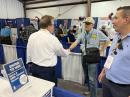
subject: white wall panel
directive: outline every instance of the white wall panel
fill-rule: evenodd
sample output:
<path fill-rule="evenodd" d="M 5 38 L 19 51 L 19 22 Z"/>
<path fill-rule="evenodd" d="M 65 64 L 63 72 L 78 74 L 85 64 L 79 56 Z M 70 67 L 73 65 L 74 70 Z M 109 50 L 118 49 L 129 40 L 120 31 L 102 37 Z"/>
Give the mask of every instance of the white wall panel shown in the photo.
<path fill-rule="evenodd" d="M 77 5 L 62 7 L 61 9 L 61 13 L 60 11 L 61 15 L 59 18 L 62 18 L 65 19 L 63 18 L 67 19 L 68 18 L 73 19 L 77 19 L 81 16 L 86 16 L 87 15 L 87 11 L 86 8 L 87 10 L 87 5 L 83 4 L 79 5 Z"/>
<path fill-rule="evenodd" d="M 60 9 L 60 13 L 61 13 L 65 12 L 65 13 L 66 14 L 62 14 L 59 18 L 63 18 L 64 19 L 69 18 L 73 18 L 71 19 L 76 18 L 76 19 L 80 16 L 87 16 L 87 8 L 86 6 L 88 5 L 84 4 L 80 4 L 82 5 L 74 5 L 77 6 L 73 8 L 68 11 L 66 13 L 65 11 L 74 6 L 70 5 L 72 6 L 68 6 L 56 7 L 49 8 L 35 9 L 31 10 L 27 10 L 27 17 L 32 18 L 34 18 L 36 16 L 41 17 L 41 16 L 46 14 L 53 15 L 55 17 L 57 17 L 59 13 L 59 9 Z M 94 17 L 107 17 L 111 12 L 115 13 L 117 8 L 120 6 L 122 6 L 129 5 L 130 7 L 130 0 L 117 0 L 113 1 L 107 1 L 95 3 L 92 3 L 91 10 L 91 16 Z M 30 7 L 38 6 L 42 6 L 40 5 L 44 6 L 56 4 L 58 2 L 53 3 L 55 2 L 51 2 L 47 4 L 47 2 L 45 5 L 41 4 L 38 4 L 30 5 Z M 59 3 L 66 3 L 70 2 L 70 0 L 65 0 L 66 1 L 62 1 Z M 77 2 L 75 1 L 82 1 L 80 0 L 71 0 L 72 1 L 75 2 L 73 1 Z"/>
<path fill-rule="evenodd" d="M 6 4 L 6 0 L 0 0 L 0 18 L 6 18 L 7 16 L 7 9 Z"/>
<path fill-rule="evenodd" d="M 57 7 L 47 8 L 37 9 L 27 10 L 27 17 L 32 18 L 34 18 L 36 16 L 40 17 L 47 14 L 47 15 L 51 15 L 57 18 L 57 17 L 63 19 L 77 19 L 81 16 L 86 16 L 87 13 L 86 8 L 87 5 L 83 4 L 81 5 L 75 5 L 67 6 Z M 61 14 L 60 16 L 58 15 Z"/>
<path fill-rule="evenodd" d="M 128 6 L 129 5 L 130 7 L 130 0 L 118 0 L 114 1 L 110 1 L 95 3 L 93 3 L 92 6 L 91 11 L 92 9 L 91 16 L 96 17 L 107 17 L 111 12 L 115 13 L 117 8 L 121 6 Z"/>
<path fill-rule="evenodd" d="M 39 3 L 27 5 L 27 7 L 31 7 L 44 6 L 52 5 L 61 4 L 69 3 L 76 2 L 87 1 L 85 0 L 62 0 L 60 1 L 61 0 L 57 1 L 49 2 Z"/>
<path fill-rule="evenodd" d="M 0 9 L 1 15 L 0 13 L 0 18 L 6 18 L 4 19 L 11 18 L 9 19 L 18 18 L 24 17 L 23 6 L 23 4 L 17 0 L 0 0 Z"/>

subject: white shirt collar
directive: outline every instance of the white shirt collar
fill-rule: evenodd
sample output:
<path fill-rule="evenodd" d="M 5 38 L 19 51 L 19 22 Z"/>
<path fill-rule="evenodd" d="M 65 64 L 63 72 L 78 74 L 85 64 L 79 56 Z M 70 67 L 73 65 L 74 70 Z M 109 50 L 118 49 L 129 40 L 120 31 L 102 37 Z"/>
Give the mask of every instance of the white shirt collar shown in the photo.
<path fill-rule="evenodd" d="M 40 32 L 45 32 L 47 34 L 52 34 L 46 29 L 40 29 Z"/>

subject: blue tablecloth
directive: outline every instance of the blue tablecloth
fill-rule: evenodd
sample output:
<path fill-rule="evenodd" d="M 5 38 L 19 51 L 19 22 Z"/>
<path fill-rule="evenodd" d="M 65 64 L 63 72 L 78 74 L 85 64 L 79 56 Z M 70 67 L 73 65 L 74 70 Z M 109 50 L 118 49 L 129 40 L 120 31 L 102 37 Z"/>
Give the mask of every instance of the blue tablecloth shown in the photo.
<path fill-rule="evenodd" d="M 53 91 L 53 95 L 56 97 L 86 97 L 79 94 L 74 93 L 64 89 L 58 87 L 54 87 Z"/>

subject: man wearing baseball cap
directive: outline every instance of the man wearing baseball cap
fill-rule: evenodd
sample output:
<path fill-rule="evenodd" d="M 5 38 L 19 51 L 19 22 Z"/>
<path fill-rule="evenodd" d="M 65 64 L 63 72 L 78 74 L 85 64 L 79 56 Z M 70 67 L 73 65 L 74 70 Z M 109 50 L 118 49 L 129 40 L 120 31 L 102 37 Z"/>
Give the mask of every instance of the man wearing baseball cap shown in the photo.
<path fill-rule="evenodd" d="M 97 81 L 96 76 L 96 64 L 99 64 L 97 63 L 91 63 L 93 64 L 87 63 L 87 61 L 85 57 L 84 57 L 86 54 L 85 48 L 90 48 L 92 47 L 99 48 L 101 49 L 100 50 L 104 51 L 104 50 L 107 46 L 107 44 L 109 40 L 109 38 L 104 34 L 100 31 L 93 28 L 95 23 L 94 19 L 91 17 L 87 17 L 84 22 L 85 24 L 85 28 L 83 32 L 81 32 L 81 33 L 76 40 L 69 48 L 71 50 L 76 47 L 80 42 L 81 44 L 81 48 L 80 46 L 82 53 L 82 64 L 85 77 L 85 82 L 83 83 L 87 84 L 90 91 L 90 93 L 91 97 L 97 97 L 96 94 L 97 94 L 96 91 L 96 85 Z M 100 42 L 101 44 L 101 42 L 105 44 L 102 47 L 101 45 L 102 48 L 100 48 Z"/>
<path fill-rule="evenodd" d="M 88 17 L 86 18 L 84 23 L 90 23 L 95 24 L 95 22 L 93 18 L 92 17 Z"/>

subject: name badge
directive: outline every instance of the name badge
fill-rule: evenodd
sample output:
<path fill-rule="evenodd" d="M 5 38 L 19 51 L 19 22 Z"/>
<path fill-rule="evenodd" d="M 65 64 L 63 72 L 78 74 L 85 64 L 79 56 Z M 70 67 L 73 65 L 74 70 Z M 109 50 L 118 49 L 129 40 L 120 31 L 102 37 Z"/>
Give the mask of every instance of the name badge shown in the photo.
<path fill-rule="evenodd" d="M 111 66 L 114 58 L 112 58 L 114 57 L 109 55 L 107 58 L 107 59 L 104 66 L 105 68 L 110 69 Z"/>
<path fill-rule="evenodd" d="M 92 34 L 91 38 L 95 40 L 97 38 L 97 34 Z"/>

